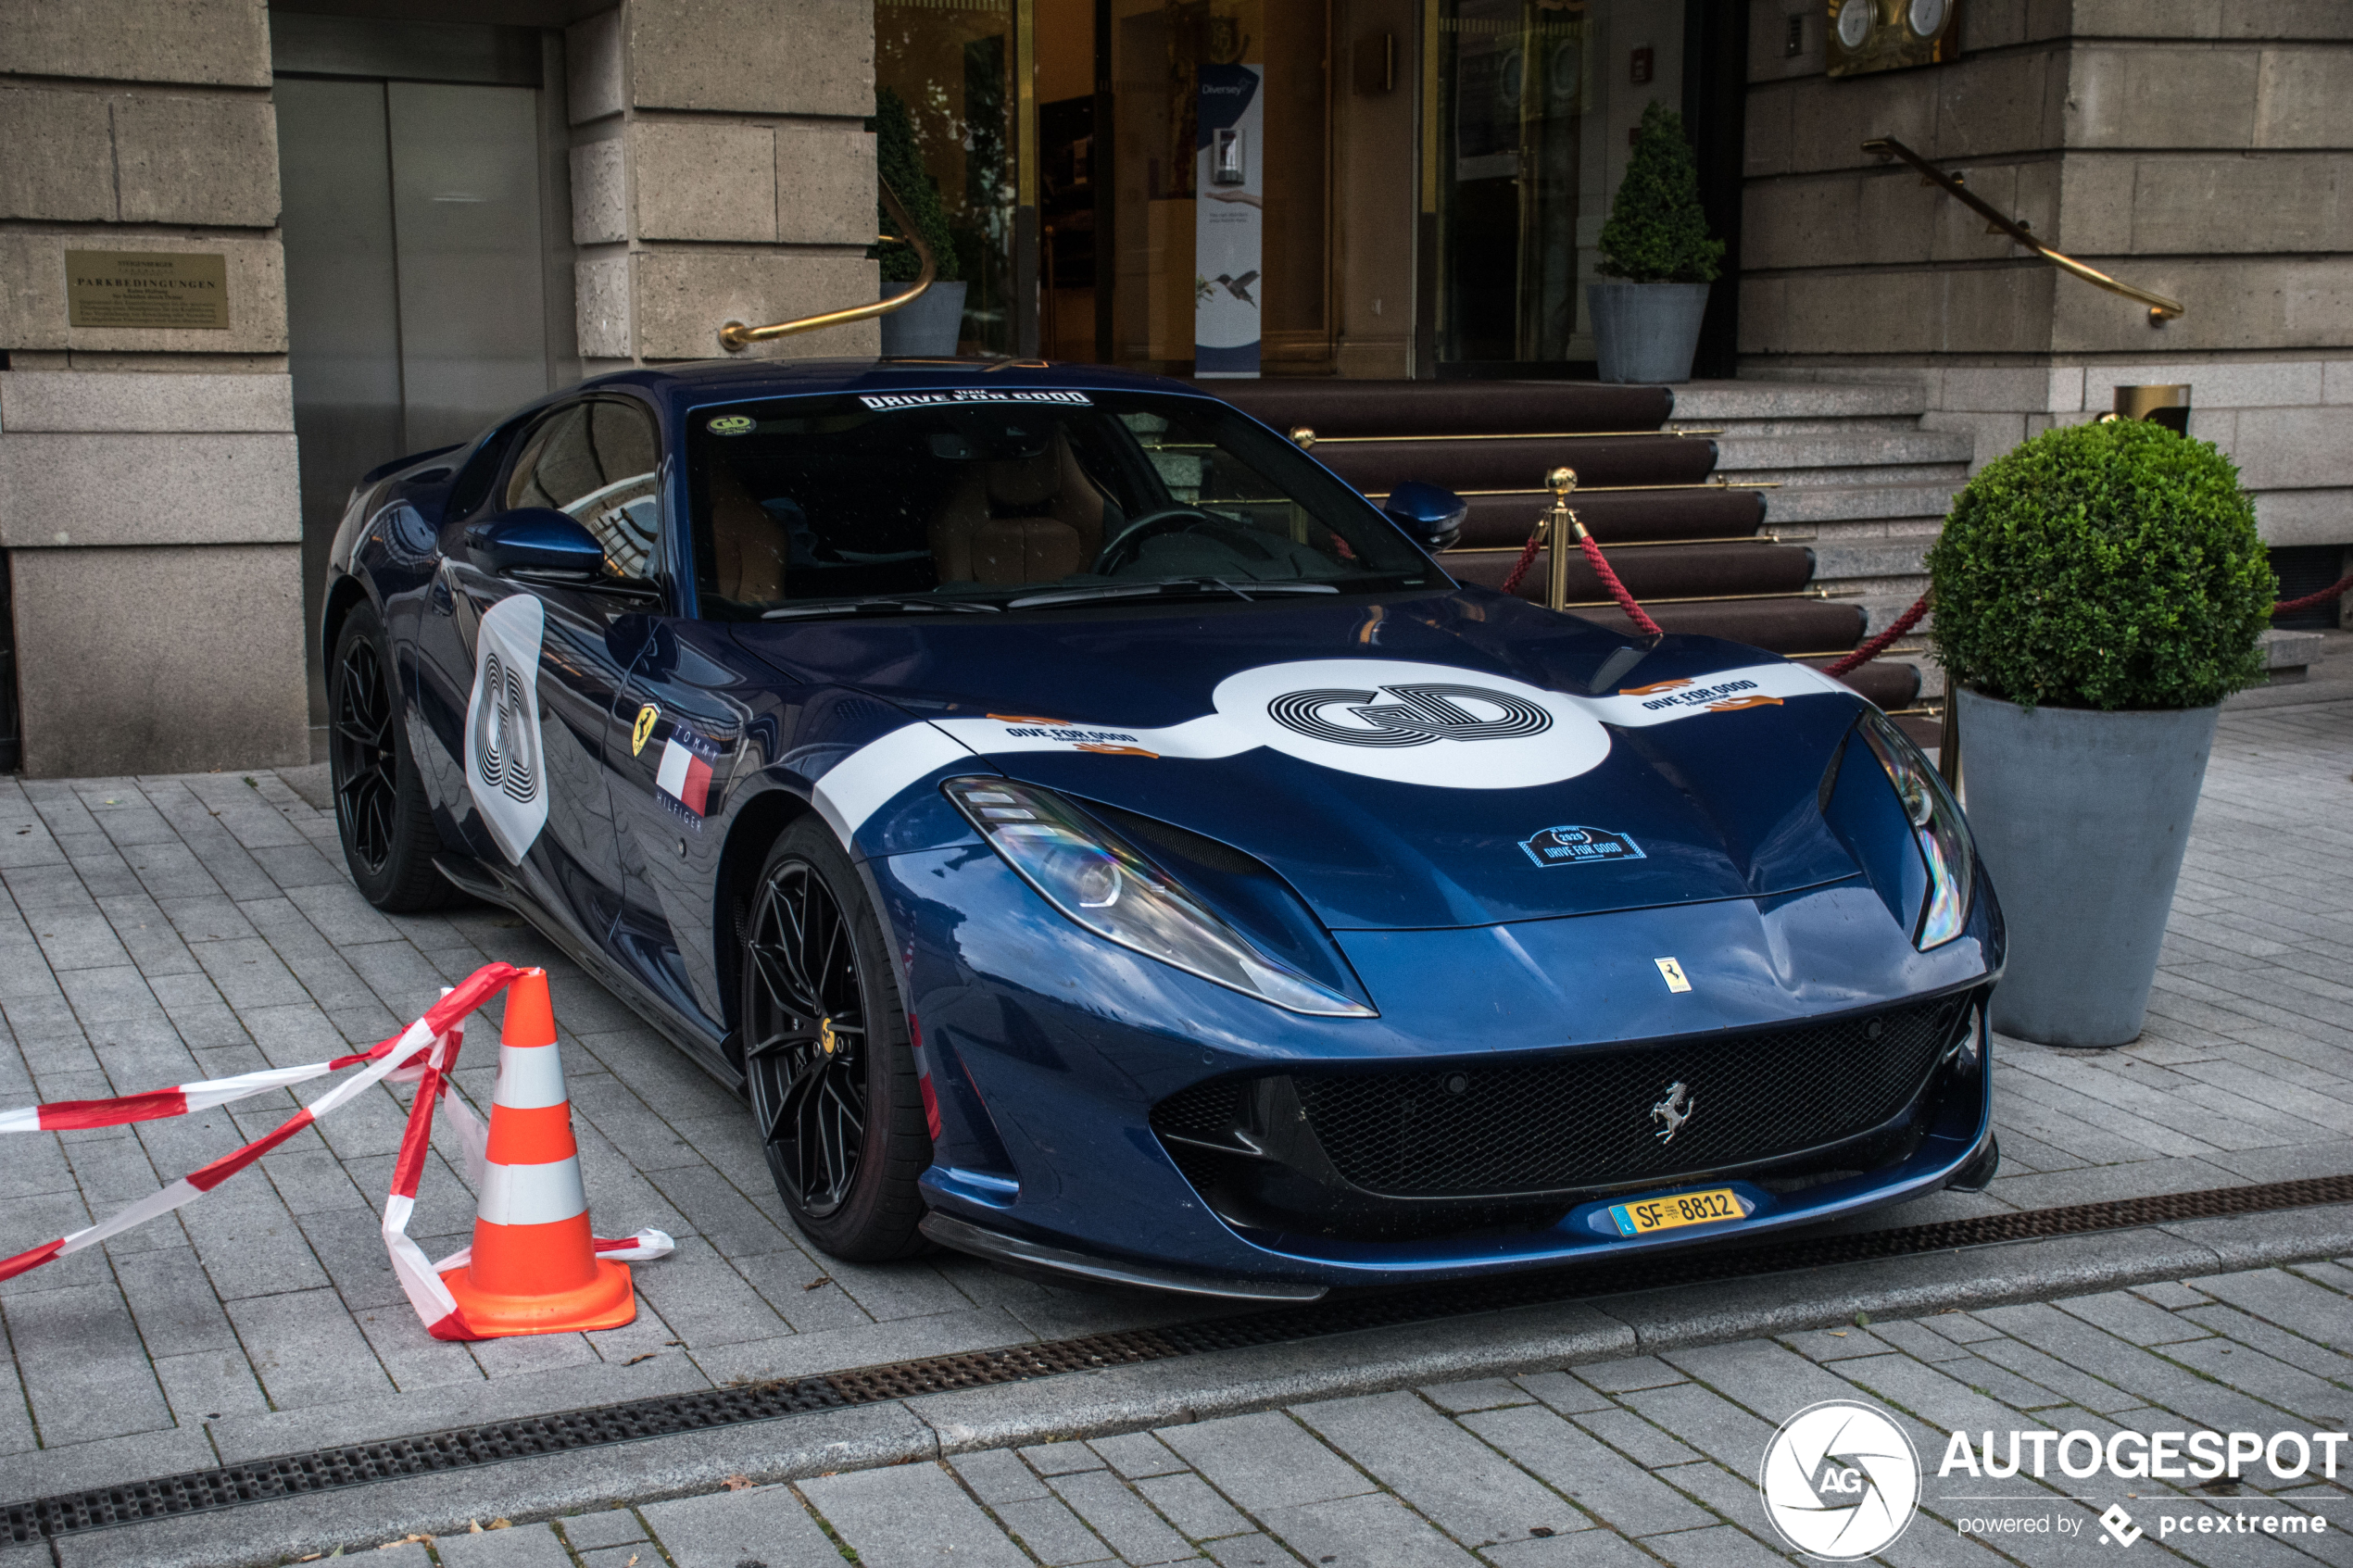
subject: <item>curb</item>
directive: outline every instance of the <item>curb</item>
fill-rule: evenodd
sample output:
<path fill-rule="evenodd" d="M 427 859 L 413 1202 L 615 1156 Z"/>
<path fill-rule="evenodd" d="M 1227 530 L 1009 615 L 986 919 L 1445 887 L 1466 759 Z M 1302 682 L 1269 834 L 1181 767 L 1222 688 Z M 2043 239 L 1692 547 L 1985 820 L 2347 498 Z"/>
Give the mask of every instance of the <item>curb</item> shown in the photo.
<path fill-rule="evenodd" d="M 1307 1400 L 1531 1371 L 1836 1325 L 1863 1311 L 1894 1318 L 2080 1295 L 2143 1284 L 2353 1255 L 2353 1204 L 2339 1204 L 1910 1256 L 1371 1330 L 872 1405 L 241 1506 L 230 1511 L 93 1530 L 0 1550 L 0 1568 L 25 1568 L 51 1559 L 65 1568 L 104 1568 L 131 1560 L 157 1568 L 259 1568 L 315 1551 L 367 1547 L 410 1533 L 463 1534 L 471 1519 L 548 1520 L 571 1512 L 709 1493 L 735 1476 L 770 1484 L 1042 1441 L 1100 1436 L 1255 1411 Z"/>

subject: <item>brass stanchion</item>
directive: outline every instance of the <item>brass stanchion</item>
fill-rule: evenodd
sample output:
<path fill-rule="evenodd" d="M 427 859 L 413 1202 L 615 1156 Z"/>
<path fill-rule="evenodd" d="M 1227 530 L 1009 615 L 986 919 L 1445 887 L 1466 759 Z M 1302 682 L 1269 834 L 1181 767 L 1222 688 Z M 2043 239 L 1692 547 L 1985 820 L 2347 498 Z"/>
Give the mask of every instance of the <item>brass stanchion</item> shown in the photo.
<path fill-rule="evenodd" d="M 1567 502 L 1579 479 L 1574 470 L 1562 465 L 1548 471 L 1545 483 L 1554 493 L 1554 502 L 1546 515 L 1544 528 L 1548 562 L 1547 608 L 1558 612 L 1565 609 L 1567 603 L 1570 558 L 1576 547 L 1573 533 L 1578 520 Z"/>

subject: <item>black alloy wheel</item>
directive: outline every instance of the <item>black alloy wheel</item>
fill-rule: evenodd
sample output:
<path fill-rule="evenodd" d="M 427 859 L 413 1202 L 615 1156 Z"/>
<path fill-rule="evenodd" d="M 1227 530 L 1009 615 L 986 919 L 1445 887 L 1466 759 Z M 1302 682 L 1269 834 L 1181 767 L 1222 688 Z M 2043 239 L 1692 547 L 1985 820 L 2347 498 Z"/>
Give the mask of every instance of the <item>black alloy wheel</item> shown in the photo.
<path fill-rule="evenodd" d="M 755 1121 L 779 1192 L 801 1229 L 827 1253 L 850 1261 L 881 1261 L 923 1249 L 916 1227 L 924 1208 L 914 1182 L 931 1156 L 903 1014 L 878 924 L 851 865 L 821 821 L 812 817 L 796 823 L 778 842 L 762 868 L 747 921 L 741 960 L 744 1061 Z"/>
<path fill-rule="evenodd" d="M 440 874 L 432 862 L 444 849 L 418 770 L 409 751 L 390 675 L 391 659 L 380 618 L 373 606 L 363 604 L 351 610 L 338 633 L 330 665 L 328 759 L 338 829 L 346 864 L 359 891 L 379 909 L 397 913 L 423 912 L 463 901 L 465 896 Z"/>
<path fill-rule="evenodd" d="M 334 709 L 330 738 L 332 770 L 339 827 L 355 871 L 380 875 L 393 856 L 393 820 L 397 808 L 396 755 L 392 734 L 394 720 L 389 688 L 372 638 L 346 638 L 333 684 Z"/>

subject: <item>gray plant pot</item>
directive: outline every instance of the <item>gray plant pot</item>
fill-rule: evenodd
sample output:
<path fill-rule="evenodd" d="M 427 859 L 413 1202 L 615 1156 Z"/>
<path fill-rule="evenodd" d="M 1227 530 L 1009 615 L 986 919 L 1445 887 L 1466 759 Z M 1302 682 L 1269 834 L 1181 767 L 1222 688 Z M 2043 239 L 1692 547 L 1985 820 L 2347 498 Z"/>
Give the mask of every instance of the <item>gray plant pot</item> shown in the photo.
<path fill-rule="evenodd" d="M 2106 712 L 2015 705 L 1964 690 L 1958 698 L 1967 816 L 2007 920 L 2008 965 L 1990 1006 L 1990 1022 L 2002 1033 L 2048 1046 L 2084 1047 L 2121 1046 L 2139 1035 L 2219 714 L 2219 706 L 2182 710 Z"/>
<path fill-rule="evenodd" d="M 934 282 L 918 299 L 879 318 L 882 356 L 888 358 L 951 358 L 956 356 L 967 287 L 964 282 Z M 912 283 L 884 283 L 879 296 L 887 300 L 908 291 Z"/>
<path fill-rule="evenodd" d="M 1704 283 L 1645 283 L 1613 282 L 1587 284 L 1588 301 L 1596 340 L 1600 380 L 1606 383 L 1667 383 L 1688 382 L 1711 285 Z"/>

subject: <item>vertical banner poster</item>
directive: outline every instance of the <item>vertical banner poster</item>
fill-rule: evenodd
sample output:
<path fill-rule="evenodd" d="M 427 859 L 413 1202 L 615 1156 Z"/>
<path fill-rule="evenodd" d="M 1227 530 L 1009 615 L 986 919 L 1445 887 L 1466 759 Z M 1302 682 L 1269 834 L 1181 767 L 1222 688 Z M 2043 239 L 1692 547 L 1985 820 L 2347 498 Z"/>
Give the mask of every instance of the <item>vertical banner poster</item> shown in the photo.
<path fill-rule="evenodd" d="M 1200 378 L 1254 378 L 1260 374 L 1264 193 L 1264 65 L 1204 61 L 1199 66 L 1196 180 L 1195 377 Z"/>

